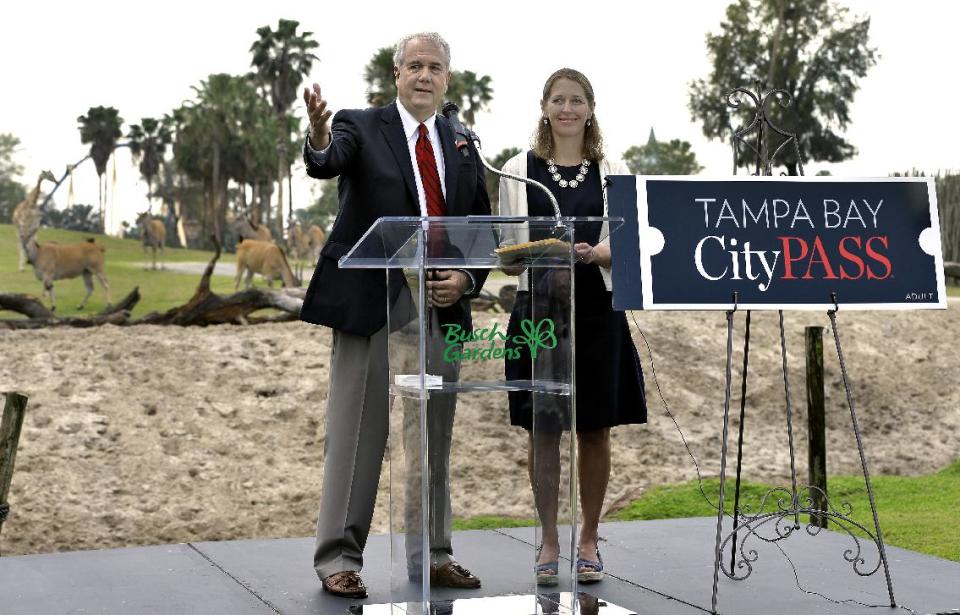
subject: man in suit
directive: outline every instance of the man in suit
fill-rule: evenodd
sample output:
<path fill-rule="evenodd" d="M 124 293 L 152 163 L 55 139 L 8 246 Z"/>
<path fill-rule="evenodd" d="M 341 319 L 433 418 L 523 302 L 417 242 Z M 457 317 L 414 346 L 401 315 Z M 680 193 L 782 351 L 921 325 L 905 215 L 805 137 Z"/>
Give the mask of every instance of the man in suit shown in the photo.
<path fill-rule="evenodd" d="M 338 261 L 381 216 L 444 216 L 489 215 L 490 206 L 478 153 L 471 147 L 466 158 L 456 150 L 454 136 L 446 119 L 436 113 L 450 80 L 450 46 L 436 33 L 420 33 L 403 38 L 394 49 L 394 69 L 398 100 L 381 108 L 339 111 L 329 126 L 330 112 L 317 84 L 304 92 L 311 128 L 303 151 L 308 174 L 316 178 L 338 177 L 339 211 L 314 272 L 300 315 L 301 320 L 333 328 L 325 449 L 324 474 L 314 564 L 326 592 L 345 597 L 365 597 L 367 592 L 359 573 L 371 521 L 388 430 L 387 287 L 383 270 L 338 268 Z M 479 588 L 480 580 L 452 558 L 447 466 L 455 400 L 450 394 L 439 409 L 430 401 L 432 452 L 430 474 L 432 498 L 437 503 L 430 519 L 431 534 L 430 575 L 433 585 L 462 588 Z M 478 295 L 483 279 L 464 270 L 436 271 L 426 287 L 434 324 L 458 324 L 469 330 L 471 325 L 469 299 Z M 402 285 L 391 282 L 391 304 Z"/>

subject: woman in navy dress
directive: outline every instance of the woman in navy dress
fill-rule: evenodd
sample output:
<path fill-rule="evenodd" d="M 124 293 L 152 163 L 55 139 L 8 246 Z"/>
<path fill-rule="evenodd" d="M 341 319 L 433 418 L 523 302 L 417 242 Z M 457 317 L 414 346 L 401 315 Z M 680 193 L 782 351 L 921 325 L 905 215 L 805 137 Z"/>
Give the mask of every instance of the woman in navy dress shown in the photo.
<path fill-rule="evenodd" d="M 646 410 L 641 366 L 624 313 L 611 308 L 610 245 L 602 240 L 599 223 L 577 234 L 574 248 L 578 259 L 574 271 L 576 316 L 575 331 L 576 423 L 579 467 L 578 472 L 582 513 L 577 573 L 581 583 L 598 582 L 603 576 L 603 562 L 597 546 L 599 520 L 610 472 L 610 429 L 616 425 L 646 423 Z M 540 119 L 533 140 L 533 150 L 519 154 L 505 164 L 504 171 L 538 180 L 552 191 L 564 216 L 606 216 L 603 176 L 630 173 L 622 162 L 604 158 L 600 128 L 596 120 L 594 90 L 584 74 L 564 67 L 550 76 L 544 85 Z M 511 423 L 530 432 L 529 444 L 530 474 L 543 536 L 536 567 L 538 584 L 547 585 L 558 583 L 559 536 L 557 526 L 557 504 L 559 492 L 560 441 L 563 431 L 570 428 L 569 404 L 538 403 L 535 429 L 530 391 L 509 393 Z M 554 216 L 552 205 L 541 189 L 503 178 L 500 191 L 501 216 Z M 505 268 L 506 273 L 520 276 L 519 290 L 508 328 L 509 340 L 521 333 L 520 320 L 531 318 L 529 284 L 558 283 L 541 277 L 563 275 L 563 270 L 529 270 Z M 529 356 L 524 360 L 505 360 L 507 380 L 528 380 L 532 378 Z"/>

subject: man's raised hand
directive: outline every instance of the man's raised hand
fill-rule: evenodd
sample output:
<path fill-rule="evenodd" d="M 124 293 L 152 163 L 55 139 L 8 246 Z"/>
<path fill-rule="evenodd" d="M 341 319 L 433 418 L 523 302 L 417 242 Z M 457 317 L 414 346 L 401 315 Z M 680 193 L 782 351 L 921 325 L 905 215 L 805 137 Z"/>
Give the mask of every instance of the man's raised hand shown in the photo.
<path fill-rule="evenodd" d="M 303 95 L 307 110 L 310 126 L 308 139 L 311 147 L 316 150 L 326 148 L 330 141 L 330 129 L 328 121 L 332 113 L 327 107 L 327 101 L 322 98 L 320 86 L 313 82 L 312 89 L 304 88 Z"/>

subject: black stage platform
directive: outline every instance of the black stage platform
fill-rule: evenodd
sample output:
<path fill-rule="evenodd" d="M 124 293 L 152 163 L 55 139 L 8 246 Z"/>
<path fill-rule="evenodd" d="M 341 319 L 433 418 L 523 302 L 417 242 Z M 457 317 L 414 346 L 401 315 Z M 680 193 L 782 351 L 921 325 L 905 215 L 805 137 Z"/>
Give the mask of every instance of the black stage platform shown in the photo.
<path fill-rule="evenodd" d="M 365 601 L 347 601 L 324 594 L 311 566 L 313 543 L 311 538 L 212 542 L 0 558 L 0 615 L 32 615 L 70 613 L 219 614 L 264 613 L 346 615 L 351 605 L 374 605 L 390 602 L 387 564 L 387 536 L 372 536 L 368 544 L 363 575 L 372 595 Z M 609 576 L 602 582 L 580 588 L 636 614 L 702 614 L 710 611 L 716 519 L 712 518 L 685 519 L 603 524 L 601 549 Z M 751 615 L 836 614 L 855 615 L 904 614 L 910 611 L 890 608 L 882 569 L 870 577 L 859 577 L 842 555 L 852 544 L 846 535 L 829 531 L 812 538 L 802 531 L 780 543 L 796 566 L 803 587 L 838 600 L 852 600 L 881 608 L 835 603 L 799 590 L 791 566 L 775 545 L 760 543 L 754 574 L 745 581 L 733 581 L 721 575 L 718 604 L 719 613 Z M 450 614 L 530 615 L 536 608 L 532 596 L 518 614 L 510 612 L 518 600 L 478 601 L 474 598 L 533 593 L 532 576 L 518 579 L 505 564 L 532 560 L 533 528 L 457 532 L 453 540 L 457 558 L 483 579 L 483 589 L 469 592 L 438 591 L 435 599 L 452 601 L 441 611 Z M 897 603 L 919 613 L 960 612 L 960 564 L 893 547 L 887 549 Z M 876 561 L 873 551 L 864 550 L 869 565 Z M 376 613 L 379 609 L 368 607 L 354 612 Z"/>

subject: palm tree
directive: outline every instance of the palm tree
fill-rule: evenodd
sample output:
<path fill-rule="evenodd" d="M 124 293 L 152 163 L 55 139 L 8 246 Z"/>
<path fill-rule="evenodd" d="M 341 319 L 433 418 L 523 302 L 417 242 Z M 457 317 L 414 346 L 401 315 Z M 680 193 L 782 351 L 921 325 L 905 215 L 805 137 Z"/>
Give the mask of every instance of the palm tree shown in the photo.
<path fill-rule="evenodd" d="M 23 167 L 15 161 L 15 156 L 19 153 L 20 139 L 11 133 L 0 133 L 0 223 L 9 224 L 12 220 L 13 211 L 26 196 L 26 191 L 21 183 L 17 179 L 23 172 Z"/>
<path fill-rule="evenodd" d="M 492 173 L 485 173 L 485 179 L 486 187 L 491 204 L 491 209 L 494 215 L 499 215 L 499 193 L 500 177 Z M 493 167 L 500 170 L 508 160 L 522 151 L 519 147 L 510 147 L 502 149 L 495 157 L 487 159 L 488 163 Z"/>
<path fill-rule="evenodd" d="M 453 71 L 445 98 L 454 102 L 462 109 L 463 123 L 471 129 L 475 123 L 476 114 L 486 109 L 492 100 L 493 90 L 491 86 L 491 77 L 487 75 L 479 76 L 473 71 Z M 384 47 L 377 50 L 364 69 L 364 79 L 367 84 L 367 103 L 374 106 L 381 106 L 389 103 L 396 99 L 397 95 L 396 81 L 394 76 L 393 47 Z"/>
<path fill-rule="evenodd" d="M 364 79 L 367 84 L 367 103 L 373 106 L 384 106 L 397 98 L 397 91 L 393 68 L 393 55 L 394 51 L 392 47 L 383 47 L 376 52 L 364 69 Z"/>
<path fill-rule="evenodd" d="M 491 77 L 487 75 L 480 77 L 472 71 L 455 71 L 451 78 L 451 82 L 448 88 L 447 99 L 458 103 L 463 113 L 463 123 L 470 129 L 474 126 L 476 113 L 487 109 L 493 97 L 493 90 L 491 86 Z"/>
<path fill-rule="evenodd" d="M 196 100 L 188 102 L 183 108 L 184 121 L 174 146 L 174 155 L 177 167 L 193 180 L 203 182 L 206 198 L 201 224 L 205 238 L 211 229 L 223 240 L 226 219 L 228 184 L 231 179 L 243 185 L 260 182 L 277 175 L 276 136 L 278 132 L 270 106 L 258 93 L 254 85 L 247 77 L 224 74 L 213 74 L 195 88 Z"/>
<path fill-rule="evenodd" d="M 121 128 L 123 121 L 117 109 L 110 107 L 97 106 L 89 109 L 86 115 L 77 117 L 82 144 L 91 144 L 90 155 L 94 161 L 98 177 L 100 224 L 103 231 L 104 215 L 104 177 L 107 163 L 117 144 L 117 140 L 122 136 Z"/>
<path fill-rule="evenodd" d="M 233 76 L 225 74 L 213 74 L 193 88 L 197 99 L 184 104 L 184 124 L 174 151 L 178 167 L 191 179 L 203 182 L 205 198 L 200 222 L 204 240 L 212 231 L 222 242 L 224 226 L 221 222 L 221 193 L 226 192 L 226 177 L 222 172 L 224 157 L 231 149 L 229 143 L 233 130 L 230 114 L 235 109 Z"/>
<path fill-rule="evenodd" d="M 134 163 L 139 163 L 139 169 L 148 186 L 148 212 L 152 211 L 153 182 L 159 171 L 167 146 L 171 141 L 170 130 L 167 125 L 153 118 L 142 118 L 141 123 L 130 126 L 128 134 L 129 143 Z"/>
<path fill-rule="evenodd" d="M 163 171 L 162 177 L 167 177 L 176 187 L 171 200 L 169 201 L 172 205 L 169 210 L 172 217 L 172 224 L 175 228 L 178 239 L 183 249 L 188 247 L 186 231 L 184 224 L 184 214 L 185 200 L 184 196 L 185 184 L 185 179 L 173 160 L 169 161 L 162 157 L 160 161 Z M 181 136 L 181 132 L 185 119 L 186 109 L 181 106 L 164 115 L 162 122 L 164 128 L 170 136 L 170 142 L 174 151 Z"/>
<path fill-rule="evenodd" d="M 272 106 L 278 131 L 276 142 L 278 165 L 278 194 L 277 227 L 282 234 L 283 226 L 283 179 L 291 174 L 287 151 L 290 138 L 289 123 L 285 118 L 298 98 L 298 90 L 304 79 L 310 72 L 313 62 L 319 58 L 310 51 L 319 45 L 312 37 L 312 32 L 296 33 L 300 22 L 293 20 L 279 19 L 276 32 L 266 25 L 257 29 L 258 39 L 251 45 L 252 65 L 256 70 L 256 77 L 259 83 L 268 93 L 267 98 Z M 289 195 L 289 208 L 292 215 L 292 195 Z"/>

